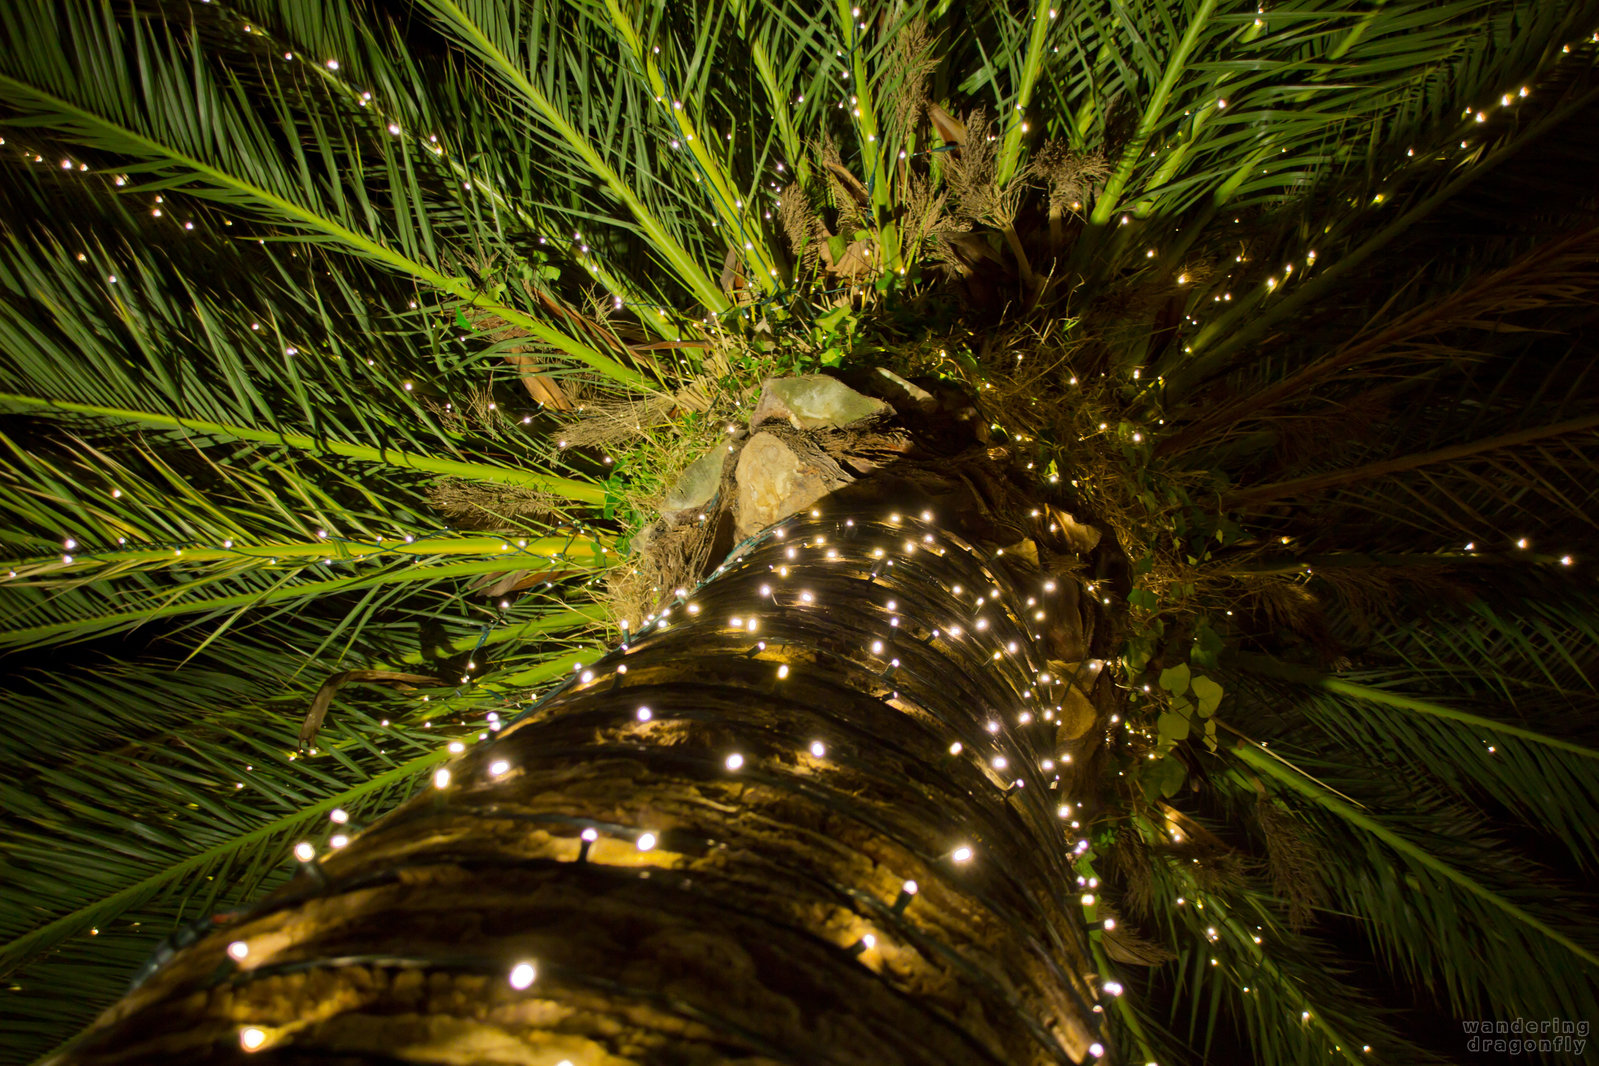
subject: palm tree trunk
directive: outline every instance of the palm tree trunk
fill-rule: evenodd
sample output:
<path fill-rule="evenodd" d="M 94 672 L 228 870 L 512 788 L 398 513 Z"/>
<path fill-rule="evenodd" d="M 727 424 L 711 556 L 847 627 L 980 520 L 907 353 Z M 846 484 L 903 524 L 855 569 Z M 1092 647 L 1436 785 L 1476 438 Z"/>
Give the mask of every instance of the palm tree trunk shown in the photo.
<path fill-rule="evenodd" d="M 489 1063 L 594 1066 L 625 1063 L 1056 1064 L 1095 1058 L 1107 1041 L 1074 859 L 1087 844 L 1061 810 L 1077 800 L 1072 771 L 1090 758 L 1109 690 L 1084 663 L 1109 640 L 1093 597 L 1078 595 L 1048 513 L 991 509 L 1001 472 L 984 461 L 874 475 L 747 541 L 703 586 L 503 731 L 449 762 L 428 789 L 339 849 L 307 864 L 289 885 L 174 957 L 56 1061 L 78 1065 L 225 1061 Z M 1074 705 L 1098 708 L 1086 721 L 1062 728 Z"/>

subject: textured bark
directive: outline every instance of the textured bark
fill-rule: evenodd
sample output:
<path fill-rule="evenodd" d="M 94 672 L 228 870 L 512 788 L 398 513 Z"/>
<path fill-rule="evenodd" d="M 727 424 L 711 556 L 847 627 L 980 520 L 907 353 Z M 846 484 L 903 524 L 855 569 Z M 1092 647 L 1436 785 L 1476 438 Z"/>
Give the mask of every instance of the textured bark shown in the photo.
<path fill-rule="evenodd" d="M 449 784 L 423 793 L 176 958 L 114 1008 L 60 1061 L 86 1064 L 261 1060 L 284 1063 L 709 1064 L 1039 1064 L 1083 1061 L 1105 1036 L 1070 851 L 1076 840 L 1055 808 L 1076 798 L 1071 770 L 1089 761 L 1099 729 L 1058 731 L 1064 707 L 1088 705 L 1108 714 L 1109 684 L 1083 666 L 1075 683 L 1049 661 L 1103 652 L 1111 638 L 1094 597 L 1077 595 L 1064 535 L 1024 508 L 1028 492 L 983 456 L 891 466 L 745 543 L 687 602 L 448 767 Z M 533 984 L 517 989 L 507 978 L 520 961 L 536 964 Z M 1083 562 L 1107 572 L 1109 545 Z M 1076 761 L 1042 769 L 1071 750 Z"/>

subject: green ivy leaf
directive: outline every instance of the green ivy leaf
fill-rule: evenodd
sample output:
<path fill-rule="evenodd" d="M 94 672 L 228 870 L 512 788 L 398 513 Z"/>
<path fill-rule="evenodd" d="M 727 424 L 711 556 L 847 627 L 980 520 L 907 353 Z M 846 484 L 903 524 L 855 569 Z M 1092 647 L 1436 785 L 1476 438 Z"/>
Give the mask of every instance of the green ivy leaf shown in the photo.
<path fill-rule="evenodd" d="M 1158 602 L 1153 592 L 1147 589 L 1139 588 L 1130 592 L 1127 597 L 1128 603 L 1132 606 L 1152 610 L 1156 608 Z"/>
<path fill-rule="evenodd" d="M 1177 664 L 1162 671 L 1159 677 L 1159 683 L 1161 687 L 1174 695 L 1180 695 L 1188 690 L 1190 682 L 1190 670 L 1187 664 Z"/>
<path fill-rule="evenodd" d="M 849 308 L 840 306 L 833 309 L 817 317 L 815 321 L 816 325 L 828 333 L 832 333 L 837 331 L 849 314 Z"/>
<path fill-rule="evenodd" d="M 1196 629 L 1189 659 L 1197 666 L 1214 668 L 1218 665 L 1220 654 L 1224 646 L 1223 637 L 1202 621 Z"/>
<path fill-rule="evenodd" d="M 1135 677 L 1143 672 L 1153 653 L 1153 641 L 1149 637 L 1137 636 L 1129 638 L 1126 646 L 1125 659 L 1130 676 Z"/>
<path fill-rule="evenodd" d="M 1172 711 L 1165 711 L 1160 714 L 1157 721 L 1157 726 L 1159 741 L 1162 747 L 1168 747 L 1173 744 L 1186 740 L 1189 734 L 1189 719 L 1182 714 Z"/>
<path fill-rule="evenodd" d="M 1207 676 L 1195 676 L 1192 681 L 1192 686 L 1194 693 L 1198 700 L 1198 713 L 1203 717 L 1207 718 L 1216 711 L 1221 701 L 1224 691 L 1222 686 Z"/>
<path fill-rule="evenodd" d="M 1186 778 L 1186 768 L 1180 759 L 1168 756 L 1153 763 L 1148 778 L 1149 782 L 1162 798 L 1170 798 L 1180 790 Z"/>

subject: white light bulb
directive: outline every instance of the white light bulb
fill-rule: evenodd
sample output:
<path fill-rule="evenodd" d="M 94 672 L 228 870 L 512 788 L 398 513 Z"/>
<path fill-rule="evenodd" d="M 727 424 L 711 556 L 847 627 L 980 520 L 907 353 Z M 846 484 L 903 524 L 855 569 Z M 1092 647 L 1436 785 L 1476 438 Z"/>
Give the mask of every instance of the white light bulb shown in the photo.
<path fill-rule="evenodd" d="M 508 976 L 508 981 L 512 988 L 519 990 L 523 990 L 529 987 L 535 981 L 537 974 L 535 966 L 529 962 L 522 962 L 514 965 Z"/>
<path fill-rule="evenodd" d="M 348 813 L 341 808 L 334 808 L 329 815 L 331 821 L 337 824 L 344 824 L 348 822 L 349 818 Z"/>
<path fill-rule="evenodd" d="M 509 761 L 501 759 L 502 760 L 496 760 L 490 764 L 489 771 L 492 776 L 500 776 L 504 774 L 509 770 L 510 766 Z"/>
<path fill-rule="evenodd" d="M 825 746 L 820 740 L 811 742 L 810 751 L 813 756 L 819 759 L 825 757 Z"/>
<path fill-rule="evenodd" d="M 295 857 L 302 862 L 309 862 L 315 857 L 315 849 L 310 843 L 302 841 L 296 844 L 294 851 Z"/>
<path fill-rule="evenodd" d="M 956 863 L 962 863 L 970 861 L 973 856 L 973 850 L 968 846 L 961 846 L 954 850 L 951 857 Z"/>
<path fill-rule="evenodd" d="M 726 768 L 730 771 L 738 771 L 742 766 L 744 762 L 743 756 L 737 753 L 733 753 L 726 758 L 725 762 Z"/>
<path fill-rule="evenodd" d="M 247 943 L 241 940 L 230 943 L 227 949 L 228 954 L 235 960 L 241 960 L 247 957 L 249 953 L 249 947 Z"/>
<path fill-rule="evenodd" d="M 644 851 L 648 851 L 655 847 L 657 840 L 655 834 L 646 832 L 640 835 L 636 842 L 637 850 Z"/>
<path fill-rule="evenodd" d="M 593 843 L 597 840 L 599 835 L 596 829 L 591 827 L 583 829 L 580 836 L 582 840 L 589 843 Z"/>
<path fill-rule="evenodd" d="M 247 1051 L 254 1051 L 263 1046 L 266 1040 L 266 1032 L 259 1027 L 251 1026 L 240 1030 L 240 1046 Z"/>
<path fill-rule="evenodd" d="M 441 790 L 447 788 L 450 783 L 451 777 L 450 771 L 446 768 L 441 768 L 436 770 L 433 776 L 433 784 L 435 788 Z"/>

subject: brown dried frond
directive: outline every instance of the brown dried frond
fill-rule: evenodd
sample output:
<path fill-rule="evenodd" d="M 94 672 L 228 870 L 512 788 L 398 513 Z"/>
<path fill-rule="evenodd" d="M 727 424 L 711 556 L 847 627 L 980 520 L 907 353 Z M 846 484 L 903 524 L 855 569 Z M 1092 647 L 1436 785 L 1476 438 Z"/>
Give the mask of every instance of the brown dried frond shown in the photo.
<path fill-rule="evenodd" d="M 971 274 L 968 257 L 961 252 L 962 243 L 969 238 L 972 227 L 971 222 L 945 214 L 939 220 L 929 252 L 932 264 L 946 276 L 953 279 Z"/>
<path fill-rule="evenodd" d="M 742 254 L 733 244 L 729 243 L 724 258 L 722 269 L 719 276 L 719 283 L 723 292 L 730 296 L 735 306 L 746 307 L 755 303 L 755 294 L 749 285 Z"/>
<path fill-rule="evenodd" d="M 616 336 L 612 321 L 612 317 L 617 305 L 615 296 L 598 286 L 587 286 L 584 292 L 584 301 L 587 307 L 587 316 L 600 331 L 611 336 Z"/>
<path fill-rule="evenodd" d="M 1127 913 L 1138 919 L 1149 920 L 1165 905 L 1156 899 L 1158 886 L 1152 871 L 1152 864 L 1155 860 L 1150 848 L 1139 833 L 1129 825 L 1123 825 L 1118 828 L 1114 844 L 1106 853 L 1108 871 L 1122 887 L 1121 902 Z"/>
<path fill-rule="evenodd" d="M 986 112 L 979 108 L 966 118 L 966 140 L 959 152 L 949 153 L 944 163 L 945 180 L 952 203 L 960 213 L 972 219 L 1000 229 L 1007 229 L 1012 226 L 1022 199 L 1036 177 L 1036 166 L 1032 163 L 1023 164 L 1002 189 L 997 182 L 998 137 Z"/>
<path fill-rule="evenodd" d="M 920 115 L 926 99 L 926 80 L 938 64 L 932 53 L 932 40 L 927 31 L 925 20 L 917 17 L 904 24 L 893 43 L 887 64 L 882 68 L 899 79 L 884 90 L 885 144 L 897 145 L 906 143 Z"/>
<path fill-rule="evenodd" d="M 457 410 L 452 403 L 449 407 L 441 403 L 425 399 L 422 404 L 438 421 L 441 426 L 448 432 L 457 433 L 465 432 L 467 428 L 466 420 L 461 411 Z"/>
<path fill-rule="evenodd" d="M 1081 204 L 1110 176 L 1112 169 L 1102 152 L 1075 153 L 1065 143 L 1052 141 L 1045 144 L 1034 157 L 1037 172 L 1042 178 L 1048 191 L 1048 210 L 1051 217 L 1056 217 L 1071 209 L 1073 204 Z"/>
<path fill-rule="evenodd" d="M 498 419 L 497 404 L 490 388 L 485 387 L 468 391 L 462 403 L 463 413 L 470 421 L 481 423 L 489 423 Z"/>
<path fill-rule="evenodd" d="M 821 244 L 826 238 L 825 227 L 814 209 L 804 188 L 797 180 L 782 190 L 778 201 L 779 219 L 791 251 L 799 262 L 799 274 L 815 270 Z"/>
<path fill-rule="evenodd" d="M 557 438 L 566 442 L 567 447 L 612 447 L 643 437 L 652 430 L 671 424 L 671 412 L 678 406 L 672 397 L 655 396 L 640 400 L 604 401 L 585 402 L 578 410 L 577 417 L 559 426 L 556 431 Z"/>
<path fill-rule="evenodd" d="M 912 173 L 906 184 L 902 230 L 907 257 L 919 257 L 922 247 L 952 222 L 944 213 L 947 196 L 935 191 L 931 182 Z M 935 242 L 935 247 L 942 246 L 945 242 L 941 240 Z"/>
<path fill-rule="evenodd" d="M 493 424 L 499 421 L 501 416 L 497 408 L 492 389 L 487 386 L 468 390 L 458 397 L 459 402 L 451 401 L 442 404 L 432 401 L 425 401 L 425 405 L 448 430 L 458 432 Z"/>
<path fill-rule="evenodd" d="M 662 520 L 636 534 L 629 557 L 610 571 L 607 582 L 606 605 L 618 623 L 626 621 L 633 632 L 667 600 L 672 598 L 675 588 L 694 588 L 708 571 L 720 528 L 729 506 L 727 486 L 725 482 L 715 504 L 705 512 L 705 521 L 689 519 L 672 524 Z"/>
<path fill-rule="evenodd" d="M 1295 577 L 1279 575 L 1241 575 L 1240 580 L 1244 590 L 1246 606 L 1260 612 L 1269 628 L 1285 631 L 1305 639 L 1317 649 L 1325 660 L 1332 660 L 1342 651 L 1327 624 L 1323 608 L 1316 595 Z"/>
<path fill-rule="evenodd" d="M 1392 414 L 1392 399 L 1397 390 L 1397 385 L 1385 384 L 1337 400 L 1324 402 L 1317 409 L 1278 416 L 1266 414 L 1266 420 L 1277 435 L 1276 458 L 1286 467 L 1293 467 L 1308 459 L 1326 463 L 1329 458 L 1329 443 L 1349 439 L 1351 426 L 1378 426 L 1388 422 Z"/>
<path fill-rule="evenodd" d="M 547 522 L 558 512 L 561 502 L 557 496 L 530 488 L 509 486 L 493 486 L 461 479 L 447 478 L 430 485 L 426 490 L 427 497 L 439 512 L 458 526 L 487 532 L 506 533 L 525 531 L 530 524 Z"/>
<path fill-rule="evenodd" d="M 1405 596 L 1421 592 L 1435 601 L 1467 601 L 1473 593 L 1468 585 L 1455 577 L 1452 568 L 1441 564 L 1427 563 L 1413 566 L 1378 565 L 1370 566 L 1337 566 L 1317 567 L 1314 571 L 1315 580 L 1326 589 L 1327 598 L 1341 605 L 1351 624 L 1361 633 L 1369 632 L 1373 622 L 1389 618 Z"/>
<path fill-rule="evenodd" d="M 822 148 L 820 154 L 823 164 L 821 169 L 827 184 L 830 200 L 838 212 L 838 232 L 845 233 L 870 226 L 870 220 L 860 199 L 858 179 L 851 178 L 848 184 L 841 175 L 849 173 L 836 146 L 829 133 L 824 132 Z"/>
<path fill-rule="evenodd" d="M 1257 802 L 1255 816 L 1266 845 L 1267 865 L 1274 891 L 1288 904 L 1290 926 L 1296 930 L 1305 928 L 1312 922 L 1315 908 L 1325 904 L 1328 890 L 1321 874 L 1326 859 L 1299 823 L 1270 797 L 1262 794 Z"/>
<path fill-rule="evenodd" d="M 948 153 L 944 161 L 944 178 L 952 205 L 964 216 L 979 221 L 989 221 L 998 211 L 1000 203 L 995 181 L 997 166 L 997 148 L 992 133 L 992 123 L 983 109 L 979 108 L 965 117 L 966 141 L 960 151 Z"/>
<path fill-rule="evenodd" d="M 1246 856 L 1234 850 L 1196 844 L 1192 845 L 1174 845 L 1170 852 L 1192 876 L 1200 889 L 1209 894 L 1223 894 L 1235 892 L 1245 887 L 1252 864 Z"/>
<path fill-rule="evenodd" d="M 1114 919 L 1115 927 L 1104 930 L 1102 942 L 1107 953 L 1112 960 L 1126 964 L 1152 967 L 1171 961 L 1177 957 L 1168 947 L 1133 931 L 1129 922 L 1123 919 L 1112 904 L 1102 896 L 1099 901 L 1098 913 L 1102 919 Z"/>
<path fill-rule="evenodd" d="M 1130 274 L 1105 288 L 1096 298 L 1095 305 L 1084 317 L 1103 347 L 1105 364 L 1111 370 L 1126 373 L 1143 362 L 1148 356 L 1152 335 L 1168 326 L 1168 320 L 1173 314 L 1179 316 L 1186 287 L 1173 287 L 1171 276 L 1163 272 L 1141 271 Z"/>

